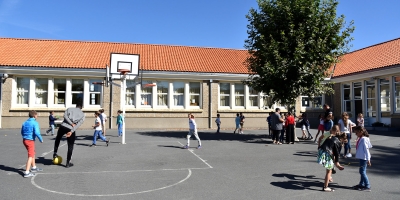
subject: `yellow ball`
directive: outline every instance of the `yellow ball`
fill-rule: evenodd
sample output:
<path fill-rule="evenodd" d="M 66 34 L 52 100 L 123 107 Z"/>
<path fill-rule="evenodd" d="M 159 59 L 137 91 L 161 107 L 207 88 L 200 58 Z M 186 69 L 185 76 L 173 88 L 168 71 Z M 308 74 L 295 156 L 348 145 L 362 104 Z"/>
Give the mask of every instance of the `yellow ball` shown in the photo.
<path fill-rule="evenodd" d="M 62 157 L 60 156 L 58 156 L 53 159 L 53 164 L 58 165 L 62 163 Z"/>

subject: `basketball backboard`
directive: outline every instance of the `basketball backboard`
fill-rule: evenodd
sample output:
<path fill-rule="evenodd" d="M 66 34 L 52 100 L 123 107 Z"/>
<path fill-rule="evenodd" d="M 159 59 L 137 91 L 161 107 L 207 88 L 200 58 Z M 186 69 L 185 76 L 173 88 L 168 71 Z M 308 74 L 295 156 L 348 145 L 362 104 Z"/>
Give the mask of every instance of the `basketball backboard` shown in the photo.
<path fill-rule="evenodd" d="M 109 76 L 113 79 L 119 79 L 121 78 L 121 74 L 119 71 L 128 69 L 131 72 L 127 73 L 126 79 L 132 79 L 136 78 L 139 74 L 139 68 L 140 58 L 139 54 L 131 54 L 115 53 L 111 53 L 110 58 L 110 65 Z"/>

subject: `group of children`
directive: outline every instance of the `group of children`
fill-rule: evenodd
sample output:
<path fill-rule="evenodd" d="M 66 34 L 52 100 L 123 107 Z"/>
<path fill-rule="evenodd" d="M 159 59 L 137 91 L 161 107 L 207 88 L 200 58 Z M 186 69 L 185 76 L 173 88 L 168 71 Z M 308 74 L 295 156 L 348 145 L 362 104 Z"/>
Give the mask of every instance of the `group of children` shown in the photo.
<path fill-rule="evenodd" d="M 338 125 L 333 125 L 333 117 L 331 112 L 325 119 L 320 120 L 320 129 L 323 121 L 324 130 L 318 140 L 318 149 L 317 162 L 322 165 L 326 170 L 325 180 L 324 182 L 323 191 L 330 192 L 334 191 L 334 189 L 328 187 L 329 182 L 333 182 L 332 174 L 336 173 L 334 168 L 335 166 L 340 170 L 345 169 L 339 164 L 340 153 L 343 145 L 345 147 L 344 158 L 352 157 L 351 150 L 351 132 L 354 126 L 354 131 L 357 137 L 356 144 L 356 153 L 355 157 L 359 159 L 360 167 L 359 172 L 361 176 L 359 184 L 356 185 L 352 188 L 362 191 L 371 191 L 371 187 L 369 181 L 366 171 L 367 166 L 371 166 L 370 160 L 371 156 L 369 149 L 372 147 L 367 130 L 363 126 L 364 119 L 360 113 L 357 120 L 359 124 L 357 127 L 349 118 L 349 116 L 345 111 L 342 115 L 342 119 L 339 120 Z M 318 130 L 317 137 L 318 137 L 319 132 Z"/>

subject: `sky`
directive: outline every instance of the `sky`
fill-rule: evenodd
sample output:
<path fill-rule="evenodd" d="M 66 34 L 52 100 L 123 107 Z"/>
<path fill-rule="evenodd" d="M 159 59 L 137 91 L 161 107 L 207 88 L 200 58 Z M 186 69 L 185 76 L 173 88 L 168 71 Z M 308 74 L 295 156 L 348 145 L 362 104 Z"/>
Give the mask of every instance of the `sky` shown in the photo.
<path fill-rule="evenodd" d="M 257 8 L 257 0 L 129 0 L 34 0 L 0 0 L 0 37 L 15 38 L 44 39 L 91 41 L 173 45 L 244 49 L 244 42 L 247 37 L 247 26 L 248 22 L 245 16 L 252 7 Z M 400 0 L 341 0 L 336 13 L 345 15 L 347 22 L 354 20 L 356 29 L 352 35 L 354 39 L 351 44 L 351 51 L 356 50 L 394 39 L 400 38 Z"/>

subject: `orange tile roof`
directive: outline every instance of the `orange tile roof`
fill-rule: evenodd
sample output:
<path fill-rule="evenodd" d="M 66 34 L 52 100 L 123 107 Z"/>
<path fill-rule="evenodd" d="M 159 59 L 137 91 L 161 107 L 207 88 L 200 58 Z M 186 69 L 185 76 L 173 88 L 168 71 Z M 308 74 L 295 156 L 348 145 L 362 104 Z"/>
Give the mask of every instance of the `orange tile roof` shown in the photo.
<path fill-rule="evenodd" d="M 213 73 L 223 73 L 248 74 L 248 69 L 243 63 L 248 55 L 247 50 L 242 50 L 215 48 L 208 48 L 179 46 L 121 43 L 99 42 L 72 41 L 52 40 L 20 39 L 12 38 L 0 38 L 0 66 L 16 66 L 39 67 L 64 68 L 80 68 L 101 69 L 109 65 L 110 59 L 110 53 L 140 54 L 140 66 L 142 70 L 159 71 L 198 72 Z"/>
<path fill-rule="evenodd" d="M 355 51 L 344 55 L 339 63 L 337 63 L 333 76 L 333 78 L 342 76 L 349 75 L 360 72 L 365 72 L 371 70 L 379 69 L 396 65 L 400 65 L 400 38 L 398 38 L 393 40 L 378 44 Z"/>

